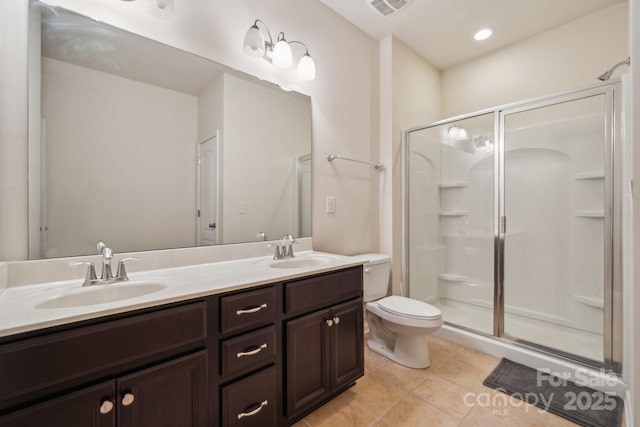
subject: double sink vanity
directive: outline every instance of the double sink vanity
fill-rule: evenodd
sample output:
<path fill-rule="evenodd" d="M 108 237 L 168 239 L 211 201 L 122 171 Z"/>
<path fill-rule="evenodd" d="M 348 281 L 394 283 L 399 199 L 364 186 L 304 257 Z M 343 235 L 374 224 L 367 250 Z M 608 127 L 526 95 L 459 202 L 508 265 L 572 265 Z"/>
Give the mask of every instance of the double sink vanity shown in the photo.
<path fill-rule="evenodd" d="M 364 374 L 363 348 L 362 263 L 348 257 L 305 250 L 294 257 L 275 261 L 270 255 L 139 271 L 129 274 L 130 281 L 83 287 L 81 280 L 11 285 L 0 291 L 0 427 L 63 425 L 67 426 L 289 426 L 351 385 Z"/>

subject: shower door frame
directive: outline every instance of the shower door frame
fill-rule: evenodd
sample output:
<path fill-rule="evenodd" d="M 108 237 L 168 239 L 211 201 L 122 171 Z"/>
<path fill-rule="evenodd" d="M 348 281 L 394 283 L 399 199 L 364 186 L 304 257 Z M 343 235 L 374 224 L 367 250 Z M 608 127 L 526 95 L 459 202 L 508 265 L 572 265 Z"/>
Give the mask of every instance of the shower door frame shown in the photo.
<path fill-rule="evenodd" d="M 563 93 L 509 104 L 454 117 L 406 130 L 403 139 L 403 192 L 404 198 L 403 209 L 404 237 L 409 236 L 409 139 L 410 133 L 467 119 L 490 113 L 494 115 L 494 207 L 494 280 L 493 335 L 445 321 L 447 325 L 488 337 L 505 341 L 521 346 L 620 374 L 622 370 L 623 339 L 622 334 L 622 206 L 621 149 L 617 146 L 621 144 L 622 130 L 620 109 L 622 104 L 621 100 L 620 79 L 614 79 L 609 81 Z M 604 299 L 603 362 L 594 360 L 505 334 L 504 284 L 505 216 L 505 152 L 504 118 L 508 115 L 590 97 L 604 94 L 605 146 L 604 161 L 605 165 L 604 236 Z M 405 238 L 403 244 L 403 263 L 402 280 L 405 285 L 403 292 L 408 295 L 409 285 L 409 239 Z"/>

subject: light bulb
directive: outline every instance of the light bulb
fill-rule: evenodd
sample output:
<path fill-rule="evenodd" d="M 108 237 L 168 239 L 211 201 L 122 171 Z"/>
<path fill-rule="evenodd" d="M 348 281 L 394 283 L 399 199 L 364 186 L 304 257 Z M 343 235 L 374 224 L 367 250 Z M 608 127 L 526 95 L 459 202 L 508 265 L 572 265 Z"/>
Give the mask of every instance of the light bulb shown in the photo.
<path fill-rule="evenodd" d="M 272 61 L 274 66 L 281 68 L 286 68 L 291 67 L 293 61 L 291 48 L 287 41 L 283 38 L 276 43 L 273 49 L 273 54 Z"/>
<path fill-rule="evenodd" d="M 478 41 L 480 41 L 488 39 L 493 33 L 493 29 L 489 28 L 483 28 L 475 33 L 474 35 L 474 39 Z"/>
<path fill-rule="evenodd" d="M 300 60 L 298 64 L 297 70 L 297 74 L 300 79 L 306 81 L 310 81 L 315 79 L 316 73 L 315 64 L 313 60 L 307 52 Z"/>
<path fill-rule="evenodd" d="M 264 56 L 265 52 L 265 43 L 264 38 L 261 32 L 255 23 L 247 32 L 244 39 L 243 48 L 246 54 L 256 57 L 260 57 Z"/>
<path fill-rule="evenodd" d="M 459 132 L 459 128 L 454 126 L 448 129 L 448 133 L 447 134 L 448 138 L 453 139 L 458 139 Z"/>
<path fill-rule="evenodd" d="M 467 140 L 468 138 L 468 134 L 465 128 L 459 128 L 457 138 L 459 140 Z"/>

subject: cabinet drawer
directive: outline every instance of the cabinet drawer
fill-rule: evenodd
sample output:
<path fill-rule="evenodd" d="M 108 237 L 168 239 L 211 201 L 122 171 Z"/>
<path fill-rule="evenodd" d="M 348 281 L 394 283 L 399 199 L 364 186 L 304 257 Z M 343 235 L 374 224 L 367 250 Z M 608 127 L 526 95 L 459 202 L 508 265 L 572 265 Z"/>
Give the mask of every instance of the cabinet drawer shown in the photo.
<path fill-rule="evenodd" d="M 221 332 L 225 333 L 263 324 L 273 322 L 275 318 L 275 289 L 271 287 L 253 291 L 249 291 L 238 294 L 221 297 Z"/>
<path fill-rule="evenodd" d="M 323 308 L 335 303 L 339 303 L 354 298 L 362 297 L 362 267 L 358 266 L 353 268 L 297 281 L 285 283 L 285 309 L 286 313 L 294 313 L 310 311 L 316 309 Z"/>
<path fill-rule="evenodd" d="M 129 317 L 42 336 L 0 346 L 0 408 L 5 408 L 19 402 L 12 399 L 28 394 L 34 397 L 102 375 L 112 375 L 120 367 L 134 366 L 138 361 L 152 361 L 155 355 L 166 356 L 204 343 L 207 335 L 206 324 L 206 307 L 204 301 L 187 305 Z"/>
<path fill-rule="evenodd" d="M 221 373 L 223 377 L 253 370 L 274 362 L 276 354 L 276 335 L 274 326 L 270 326 L 265 328 L 230 339 L 223 341 L 221 345 L 221 356 L 222 368 Z"/>
<path fill-rule="evenodd" d="M 276 399 L 276 372 L 275 367 L 271 367 L 227 386 L 222 389 L 222 427 L 229 427 L 241 426 L 246 427 L 264 427 L 275 426 L 278 403 Z"/>

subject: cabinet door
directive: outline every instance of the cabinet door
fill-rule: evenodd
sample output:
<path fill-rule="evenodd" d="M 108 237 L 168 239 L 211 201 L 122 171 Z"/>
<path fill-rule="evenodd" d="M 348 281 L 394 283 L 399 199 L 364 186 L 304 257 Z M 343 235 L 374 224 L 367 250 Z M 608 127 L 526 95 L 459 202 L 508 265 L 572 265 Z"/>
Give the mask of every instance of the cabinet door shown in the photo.
<path fill-rule="evenodd" d="M 335 307 L 331 310 L 334 323 L 331 329 L 331 386 L 332 390 L 348 385 L 364 374 L 363 317 L 363 311 L 362 302 L 359 298 L 358 300 L 340 305 Z"/>
<path fill-rule="evenodd" d="M 92 387 L 88 387 L 77 392 L 71 393 L 16 412 L 0 418 L 0 427 L 49 427 L 57 425 L 68 427 L 115 427 L 116 416 L 115 399 L 115 381 L 109 381 Z"/>
<path fill-rule="evenodd" d="M 207 351 L 202 351 L 180 358 L 122 377 L 118 381 L 118 392 L 119 404 L 118 409 L 119 427 L 194 427 L 205 426 L 207 422 L 207 398 L 206 394 L 207 378 Z"/>
<path fill-rule="evenodd" d="M 323 310 L 287 322 L 286 329 L 287 344 L 286 355 L 287 385 L 287 414 L 290 418 L 320 400 L 329 395 L 331 390 L 329 369 L 330 365 L 329 354 L 330 349 L 329 336 L 330 327 L 326 322 L 331 318 L 329 310 Z"/>

